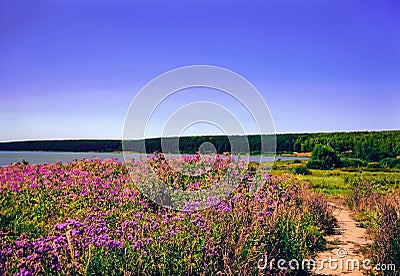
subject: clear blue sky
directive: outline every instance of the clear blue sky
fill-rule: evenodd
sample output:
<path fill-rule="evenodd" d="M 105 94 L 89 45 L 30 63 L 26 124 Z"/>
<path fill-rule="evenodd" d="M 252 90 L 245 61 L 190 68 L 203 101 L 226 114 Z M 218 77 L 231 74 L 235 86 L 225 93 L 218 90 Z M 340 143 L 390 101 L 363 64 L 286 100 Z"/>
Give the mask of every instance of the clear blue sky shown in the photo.
<path fill-rule="evenodd" d="M 26 1 L 3 0 L 0 4 L 0 141 L 34 139 L 73 138 L 121 138 L 124 118 L 131 101 L 140 88 L 159 74 L 178 67 L 196 64 L 208 64 L 224 67 L 240 74 L 253 83 L 265 98 L 274 119 L 277 132 L 310 132 L 323 131 L 400 129 L 400 2 L 396 0 L 291 0 L 226 2 L 220 1 L 99 1 L 90 0 Z"/>

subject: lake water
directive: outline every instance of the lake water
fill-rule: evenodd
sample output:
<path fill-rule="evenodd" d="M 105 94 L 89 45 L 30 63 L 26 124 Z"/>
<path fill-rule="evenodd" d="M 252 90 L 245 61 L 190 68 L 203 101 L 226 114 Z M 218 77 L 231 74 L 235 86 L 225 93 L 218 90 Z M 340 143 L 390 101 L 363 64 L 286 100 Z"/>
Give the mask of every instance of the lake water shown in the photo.
<path fill-rule="evenodd" d="M 107 153 L 85 152 L 42 152 L 20 151 L 0 151 L 0 166 L 4 166 L 16 162 L 21 162 L 23 158 L 30 163 L 28 164 L 44 164 L 60 162 L 70 162 L 74 160 L 91 159 L 95 157 L 102 159 L 115 158 L 120 161 L 124 161 L 122 153 Z M 280 159 L 283 161 L 298 159 L 299 160 L 308 160 L 308 157 L 288 157 L 278 156 L 274 159 Z M 260 161 L 260 156 L 249 156 L 250 162 Z M 262 157 L 261 161 L 264 162 L 272 161 L 273 157 L 270 156 L 266 157 Z"/>

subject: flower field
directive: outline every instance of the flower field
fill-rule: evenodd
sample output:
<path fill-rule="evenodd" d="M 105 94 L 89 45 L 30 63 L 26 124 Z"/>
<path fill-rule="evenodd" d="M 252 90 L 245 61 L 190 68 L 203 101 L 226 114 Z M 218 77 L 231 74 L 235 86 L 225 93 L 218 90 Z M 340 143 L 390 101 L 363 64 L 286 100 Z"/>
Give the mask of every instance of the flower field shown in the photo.
<path fill-rule="evenodd" d="M 159 170 L 167 183 L 182 189 L 200 189 L 217 185 L 227 168 L 225 158 L 220 158 L 212 169 L 212 174 L 206 178 L 193 176 L 184 180 L 173 174 L 167 175 L 160 160 L 153 158 L 150 162 L 138 161 L 131 165 L 138 171 L 133 177 L 125 164 L 112 159 L 102 161 L 98 159 L 41 165 L 13 164 L 0 168 L 0 275 L 172 275 L 247 275 L 289 273 L 268 268 L 261 272 L 256 263 L 266 255 L 270 258 L 301 259 L 311 256 L 324 247 L 323 233 L 332 231 L 335 222 L 323 196 L 315 195 L 289 175 L 274 177 L 267 175 L 262 176 L 265 186 L 253 196 L 250 191 L 255 179 L 250 171 L 245 173 L 229 198 L 205 210 L 197 211 L 190 210 L 178 211 L 157 204 L 150 200 L 138 189 L 132 178 L 137 177 L 138 182 L 151 184 L 151 179 L 139 170 L 144 170 L 144 164 L 150 164 Z"/>

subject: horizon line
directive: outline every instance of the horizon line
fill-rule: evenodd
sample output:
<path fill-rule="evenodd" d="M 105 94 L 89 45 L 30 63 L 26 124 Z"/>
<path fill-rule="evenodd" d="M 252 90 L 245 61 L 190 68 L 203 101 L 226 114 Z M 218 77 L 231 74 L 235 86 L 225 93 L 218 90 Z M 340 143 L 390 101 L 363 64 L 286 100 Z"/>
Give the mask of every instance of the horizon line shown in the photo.
<path fill-rule="evenodd" d="M 297 134 L 308 134 L 331 133 L 344 133 L 367 132 L 381 132 L 400 131 L 400 129 L 382 129 L 378 130 L 346 130 L 324 131 L 298 132 L 278 132 L 274 134 L 249 133 L 247 134 L 202 134 L 179 136 L 182 137 L 191 137 L 212 136 L 243 136 L 266 135 L 274 135 Z M 40 138 L 38 139 L 14 140 L 0 141 L 0 143 L 26 142 L 45 141 L 74 141 L 85 140 L 102 141 L 106 140 L 115 141 L 121 141 L 125 139 L 111 138 Z M 155 137 L 150 137 L 134 139 L 129 140 L 141 140 L 152 139 L 165 138 L 169 138 L 180 137 L 178 136 L 153 136 Z"/>

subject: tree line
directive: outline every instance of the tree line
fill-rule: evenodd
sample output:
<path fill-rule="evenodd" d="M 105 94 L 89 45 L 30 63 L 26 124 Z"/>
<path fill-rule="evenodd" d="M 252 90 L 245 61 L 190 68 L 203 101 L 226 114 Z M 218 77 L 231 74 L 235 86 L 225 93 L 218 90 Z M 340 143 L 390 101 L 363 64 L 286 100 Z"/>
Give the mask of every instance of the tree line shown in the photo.
<path fill-rule="evenodd" d="M 395 157 L 400 155 L 400 131 L 378 131 L 370 132 L 364 131 L 362 132 L 346 132 L 324 133 L 318 133 L 295 135 L 295 137 L 290 137 L 282 140 L 290 140 L 291 142 L 278 142 L 278 151 L 285 151 L 308 152 L 313 150 L 318 145 L 326 145 L 331 147 L 338 153 L 340 153 L 348 157 L 357 158 L 369 161 L 378 161 L 384 158 L 391 157 Z"/>
<path fill-rule="evenodd" d="M 384 158 L 392 158 L 400 155 L 400 131 L 361 131 L 357 132 L 308 133 L 290 134 L 276 134 L 276 153 L 310 152 L 318 145 L 326 145 L 334 149 L 335 152 L 351 158 L 358 158 L 369 161 L 378 161 Z M 122 142 L 118 140 L 44 140 L 42 141 L 34 141 L 6 142 L 0 143 L 0 151 L 61 151 L 84 152 L 110 152 L 122 150 Z M 212 143 L 218 153 L 231 152 L 231 141 L 234 139 L 244 138 L 239 136 L 194 136 L 192 137 L 183 137 L 179 138 L 179 149 L 181 153 L 195 153 L 203 143 L 207 142 Z M 243 145 L 243 152 L 249 150 L 253 154 L 259 154 L 261 149 L 262 138 L 266 138 L 267 141 L 273 141 L 273 136 L 248 135 L 245 140 L 248 141 L 249 149 Z M 161 138 L 151 138 L 144 141 L 145 149 L 147 153 L 158 152 L 162 150 L 161 144 Z M 137 149 L 142 149 L 143 141 L 131 141 L 127 142 L 128 148 Z M 173 143 L 177 141 L 176 138 L 164 138 L 163 143 Z"/>

